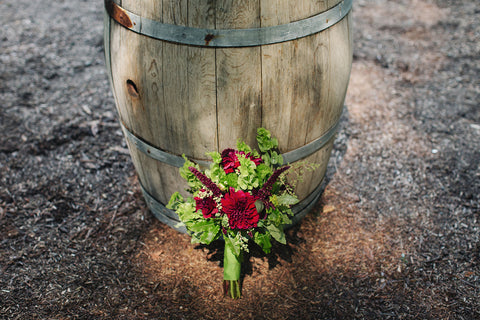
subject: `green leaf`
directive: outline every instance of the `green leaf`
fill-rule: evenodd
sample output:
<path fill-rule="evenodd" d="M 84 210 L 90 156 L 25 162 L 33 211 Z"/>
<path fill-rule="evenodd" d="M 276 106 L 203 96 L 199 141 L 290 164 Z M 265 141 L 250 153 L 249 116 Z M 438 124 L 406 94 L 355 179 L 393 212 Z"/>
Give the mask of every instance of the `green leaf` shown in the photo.
<path fill-rule="evenodd" d="M 267 221 L 271 224 L 276 226 L 281 227 L 286 224 L 291 224 L 291 221 L 288 216 L 291 211 L 289 208 L 282 208 L 282 211 L 280 210 L 282 206 L 277 205 L 275 209 L 269 209 L 267 213 Z"/>
<path fill-rule="evenodd" d="M 205 231 L 199 236 L 200 242 L 205 244 L 209 244 L 213 241 L 219 238 L 220 232 L 220 226 L 218 225 L 214 225 L 206 231 Z"/>
<path fill-rule="evenodd" d="M 212 181 L 218 185 L 220 183 L 224 183 L 226 180 L 226 174 L 224 170 L 217 164 L 213 163 L 209 170 L 207 170 L 205 171 L 205 175 L 211 179 Z"/>
<path fill-rule="evenodd" d="M 237 157 L 240 163 L 239 169 L 238 180 L 238 187 L 244 190 L 250 190 L 259 186 L 260 182 L 256 174 L 256 164 L 251 160 L 243 155 L 239 154 Z"/>
<path fill-rule="evenodd" d="M 200 214 L 196 212 L 195 204 L 193 203 L 193 199 L 189 198 L 187 198 L 187 202 L 181 203 L 179 205 L 176 211 L 181 221 L 185 223 L 186 224 L 190 221 L 198 218 L 201 217 L 201 212 Z"/>
<path fill-rule="evenodd" d="M 282 223 L 279 225 L 282 226 L 287 225 L 292 223 L 291 219 L 287 216 L 289 215 L 292 216 L 293 216 L 293 212 L 292 211 L 288 209 L 288 211 L 287 209 L 283 215 L 282 213 Z M 288 213 L 288 215 L 287 215 L 286 213 Z"/>
<path fill-rule="evenodd" d="M 284 193 L 284 194 L 277 196 L 277 198 L 278 204 L 283 205 L 289 206 L 294 205 L 299 202 L 298 198 L 294 195 L 288 194 L 289 193 Z"/>
<path fill-rule="evenodd" d="M 181 196 L 179 192 L 174 192 L 176 193 L 173 193 L 167 205 L 166 204 L 166 208 L 176 211 L 179 205 L 184 202 L 183 196 Z"/>
<path fill-rule="evenodd" d="M 271 158 L 269 154 L 268 153 L 264 153 L 264 155 L 263 153 L 261 157 L 263 161 L 263 162 L 266 166 L 270 167 L 272 166 L 271 162 Z"/>
<path fill-rule="evenodd" d="M 281 154 L 277 154 L 275 151 L 276 156 L 275 154 L 276 159 L 277 160 L 275 160 L 278 165 L 283 165 L 284 159 L 283 161 L 283 156 Z"/>
<path fill-rule="evenodd" d="M 270 254 L 272 245 L 270 239 L 270 235 L 267 233 L 265 233 L 255 232 L 254 237 L 254 242 L 258 244 L 263 250 L 267 255 L 269 252 Z"/>
<path fill-rule="evenodd" d="M 215 240 L 219 238 L 220 232 L 220 226 L 215 219 L 198 219 L 193 221 L 190 221 L 185 224 L 187 229 L 191 234 L 193 243 L 199 243 L 208 244 Z"/>
<path fill-rule="evenodd" d="M 232 239 L 230 236 L 230 233 L 224 236 L 225 243 L 225 246 L 229 245 L 232 252 L 235 256 L 239 257 L 241 252 L 240 245 L 236 243 L 235 238 Z"/>
<path fill-rule="evenodd" d="M 256 168 L 257 175 L 262 184 L 264 183 L 273 172 L 273 171 L 270 166 L 269 166 L 264 163 L 260 163 Z"/>
<path fill-rule="evenodd" d="M 275 151 L 272 151 L 271 154 L 271 158 L 270 160 L 272 165 L 282 165 L 283 163 L 283 157 Z"/>
<path fill-rule="evenodd" d="M 270 199 L 275 201 L 272 201 L 275 207 L 275 209 L 268 209 L 267 214 L 267 218 L 269 222 L 276 225 L 280 225 L 280 224 L 282 220 L 281 213 L 278 209 L 278 205 L 276 205 L 276 196 L 274 194 Z"/>
<path fill-rule="evenodd" d="M 221 163 L 221 154 L 218 152 L 207 152 L 206 155 L 212 158 L 213 162 L 217 164 Z"/>
<path fill-rule="evenodd" d="M 285 244 L 286 244 L 286 240 L 285 235 L 283 228 L 284 227 L 278 227 L 274 225 L 270 224 L 271 225 L 267 225 L 266 227 L 268 231 L 273 238 L 280 243 Z"/>
<path fill-rule="evenodd" d="M 256 200 L 255 202 L 255 206 L 258 213 L 261 213 L 264 209 L 265 207 L 262 201 L 260 200 Z"/>
<path fill-rule="evenodd" d="M 238 188 L 238 177 L 236 173 L 230 173 L 226 175 L 226 177 L 225 181 L 227 185 L 236 189 Z"/>
<path fill-rule="evenodd" d="M 181 222 L 177 222 L 174 226 L 175 228 L 179 228 L 186 227 L 184 223 L 180 221 Z"/>
<path fill-rule="evenodd" d="M 252 152 L 252 151 L 251 147 L 247 145 L 244 141 L 239 141 L 241 140 L 237 141 L 237 149 L 238 151 L 242 151 L 246 153 L 248 153 Z"/>
<path fill-rule="evenodd" d="M 282 209 L 283 217 L 284 215 L 284 220 L 283 224 L 291 224 L 292 222 L 289 217 L 293 217 L 294 215 L 293 211 L 289 208 L 284 208 L 286 209 Z"/>
<path fill-rule="evenodd" d="M 203 185 L 198 179 L 189 169 L 189 167 L 194 167 L 200 170 L 199 166 L 191 161 L 183 154 L 182 156 L 185 160 L 184 166 L 179 169 L 179 170 L 181 177 L 185 179 L 192 190 L 195 191 L 199 190 Z"/>
<path fill-rule="evenodd" d="M 215 222 L 211 219 L 204 219 L 202 220 L 188 223 L 187 226 L 189 230 L 195 233 L 207 232 L 211 229 L 215 229 Z"/>
<path fill-rule="evenodd" d="M 258 128 L 257 131 L 257 140 L 258 146 L 261 152 L 264 153 L 270 150 L 278 147 L 278 141 L 276 138 L 272 138 L 270 132 L 264 128 Z"/>
<path fill-rule="evenodd" d="M 195 233 L 189 232 L 188 232 L 191 237 L 191 242 L 192 244 L 201 243 L 201 241 L 198 236 L 200 235 Z"/>

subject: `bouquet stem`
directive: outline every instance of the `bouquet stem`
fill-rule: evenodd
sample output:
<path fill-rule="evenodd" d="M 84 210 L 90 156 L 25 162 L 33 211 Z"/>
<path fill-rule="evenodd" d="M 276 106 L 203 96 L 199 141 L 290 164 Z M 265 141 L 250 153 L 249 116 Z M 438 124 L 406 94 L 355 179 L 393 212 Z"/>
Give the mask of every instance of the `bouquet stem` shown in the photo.
<path fill-rule="evenodd" d="M 239 280 L 224 280 L 223 284 L 224 294 L 226 296 L 228 296 L 233 299 L 237 299 L 241 297 L 241 292 Z"/>
<path fill-rule="evenodd" d="M 231 246 L 228 242 L 225 243 L 224 258 L 224 281 L 223 283 L 224 295 L 229 297 L 233 299 L 241 298 L 240 278 L 241 266 L 242 254 L 241 250 L 239 256 L 235 255 Z"/>

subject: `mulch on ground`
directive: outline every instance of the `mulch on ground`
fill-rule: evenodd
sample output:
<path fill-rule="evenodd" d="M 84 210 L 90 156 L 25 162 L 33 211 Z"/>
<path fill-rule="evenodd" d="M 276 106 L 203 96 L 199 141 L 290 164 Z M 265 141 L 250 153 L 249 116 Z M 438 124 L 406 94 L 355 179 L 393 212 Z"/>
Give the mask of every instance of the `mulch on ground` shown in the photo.
<path fill-rule="evenodd" d="M 254 248 L 248 255 L 242 272 L 243 298 L 233 301 L 223 297 L 221 289 L 223 248 L 218 244 L 207 246 L 192 245 L 189 238 L 158 222 L 145 206 L 119 125 L 103 59 L 103 2 L 94 0 L 40 2 L 21 0 L 0 2 L 0 17 L 3 23 L 0 33 L 0 251 L 0 318 L 5 319 L 368 319 L 480 319 L 480 107 L 480 11 L 475 1 L 421 0 L 382 1 L 378 0 L 354 0 L 354 59 L 344 115 L 327 174 L 327 185 L 320 201 L 301 223 L 288 231 L 288 246 L 274 245 L 272 255 L 266 256 Z"/>

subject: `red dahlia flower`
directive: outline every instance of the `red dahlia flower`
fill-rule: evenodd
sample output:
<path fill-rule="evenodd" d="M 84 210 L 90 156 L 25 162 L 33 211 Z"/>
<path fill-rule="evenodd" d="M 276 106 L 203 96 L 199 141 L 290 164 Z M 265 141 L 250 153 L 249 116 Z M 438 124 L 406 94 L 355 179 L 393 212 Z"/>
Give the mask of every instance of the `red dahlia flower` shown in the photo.
<path fill-rule="evenodd" d="M 239 154 L 245 155 L 245 153 L 245 152 L 232 149 L 229 148 L 224 150 L 221 155 L 222 159 L 221 164 L 224 170 L 227 174 L 232 173 L 240 166 L 240 163 L 237 156 Z M 258 165 L 264 161 L 260 158 L 256 158 L 252 155 L 249 153 L 245 156 L 248 158 L 252 161 L 257 165 Z"/>
<path fill-rule="evenodd" d="M 229 222 L 230 229 L 243 229 L 243 230 L 257 227 L 259 216 L 255 206 L 255 198 L 250 193 L 240 190 L 235 192 L 233 188 L 231 188 L 221 201 L 222 207 L 222 211 L 227 215 Z"/>
<path fill-rule="evenodd" d="M 194 199 L 196 202 L 196 211 L 201 210 L 202 214 L 204 218 L 210 218 L 214 217 L 217 212 L 218 214 L 218 211 L 217 204 L 213 198 L 214 197 L 209 197 L 203 198 L 195 197 Z"/>

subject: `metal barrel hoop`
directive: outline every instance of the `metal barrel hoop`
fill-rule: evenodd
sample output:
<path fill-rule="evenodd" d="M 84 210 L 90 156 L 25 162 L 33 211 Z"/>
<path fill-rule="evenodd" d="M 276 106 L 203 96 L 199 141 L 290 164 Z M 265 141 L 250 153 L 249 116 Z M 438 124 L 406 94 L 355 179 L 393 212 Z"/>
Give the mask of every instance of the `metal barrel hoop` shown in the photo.
<path fill-rule="evenodd" d="M 147 205 L 155 217 L 163 223 L 182 233 L 187 233 L 187 230 L 178 217 L 178 216 L 173 210 L 169 209 L 148 192 L 142 184 L 140 183 L 141 190 L 146 201 Z M 318 200 L 324 188 L 323 180 L 312 193 L 300 202 L 292 207 L 292 211 L 294 214 L 291 224 L 286 226 L 287 229 L 296 224 L 303 219 L 306 214 L 311 210 Z"/>
<path fill-rule="evenodd" d="M 344 0 L 333 7 L 325 11 L 311 17 L 285 24 L 260 28 L 234 29 L 215 29 L 197 28 L 163 23 L 143 17 L 123 8 L 112 0 L 105 0 L 105 5 L 106 11 L 115 21 L 131 31 L 156 39 L 175 43 L 195 46 L 221 48 L 236 47 L 248 47 L 265 45 L 279 43 L 293 40 L 305 37 L 322 31 L 330 27 L 343 19 L 351 10 L 353 0 Z"/>
<path fill-rule="evenodd" d="M 159 40 L 179 44 L 213 48 L 250 47 L 280 43 L 302 38 L 318 33 L 338 23 L 351 11 L 353 0 L 344 0 L 327 10 L 311 17 L 285 24 L 260 28 L 234 29 L 207 29 L 168 24 L 146 18 L 125 9 L 112 0 L 105 0 L 106 18 L 110 18 L 124 27 L 136 33 Z M 175 167 L 182 167 L 185 161 L 182 157 L 162 150 L 147 141 L 136 135 L 121 122 L 121 126 L 125 136 L 137 149 L 152 158 Z M 318 151 L 331 141 L 338 129 L 340 121 L 340 116 L 334 124 L 320 137 L 301 147 L 283 154 L 284 163 L 292 163 L 307 157 Z M 185 233 L 186 229 L 182 226 L 176 213 L 169 209 L 148 192 L 140 181 L 141 189 L 148 206 L 157 219 L 179 231 Z M 323 177 L 317 187 L 304 199 L 292 208 L 294 215 L 291 226 L 299 222 L 312 208 L 318 200 L 324 188 L 324 180 Z M 212 161 L 191 159 L 191 160 L 207 168 Z"/>
<path fill-rule="evenodd" d="M 158 148 L 138 137 L 133 133 L 121 122 L 121 126 L 126 138 L 141 152 L 154 159 L 175 167 L 182 167 L 185 161 L 183 157 L 166 152 Z M 302 159 L 314 153 L 324 147 L 333 138 L 339 127 L 341 117 L 339 117 L 331 128 L 326 131 L 322 136 L 311 142 L 301 147 L 283 154 L 284 163 L 291 163 Z M 149 208 L 157 219 L 182 233 L 186 233 L 185 227 L 181 224 L 177 214 L 173 210 L 169 209 L 146 190 L 140 181 L 142 192 Z M 324 178 L 313 191 L 307 197 L 291 208 L 294 214 L 292 220 L 292 224 L 287 226 L 287 228 L 299 222 L 312 208 L 316 203 L 321 195 L 324 188 Z M 211 163 L 211 161 L 197 160 L 191 160 L 207 168 Z"/>
<path fill-rule="evenodd" d="M 152 158 L 172 166 L 179 168 L 183 166 L 185 161 L 182 156 L 171 154 L 156 147 L 150 143 L 138 137 L 129 129 L 125 125 L 122 121 L 120 121 L 122 129 L 126 138 L 135 145 L 137 149 L 141 151 L 148 156 Z M 285 163 L 292 163 L 305 158 L 323 148 L 334 136 L 338 130 L 338 128 L 340 123 L 341 115 L 335 122 L 322 136 L 303 146 L 288 152 L 282 154 L 284 164 Z M 209 167 L 212 161 L 191 159 L 190 160 L 204 167 Z"/>

